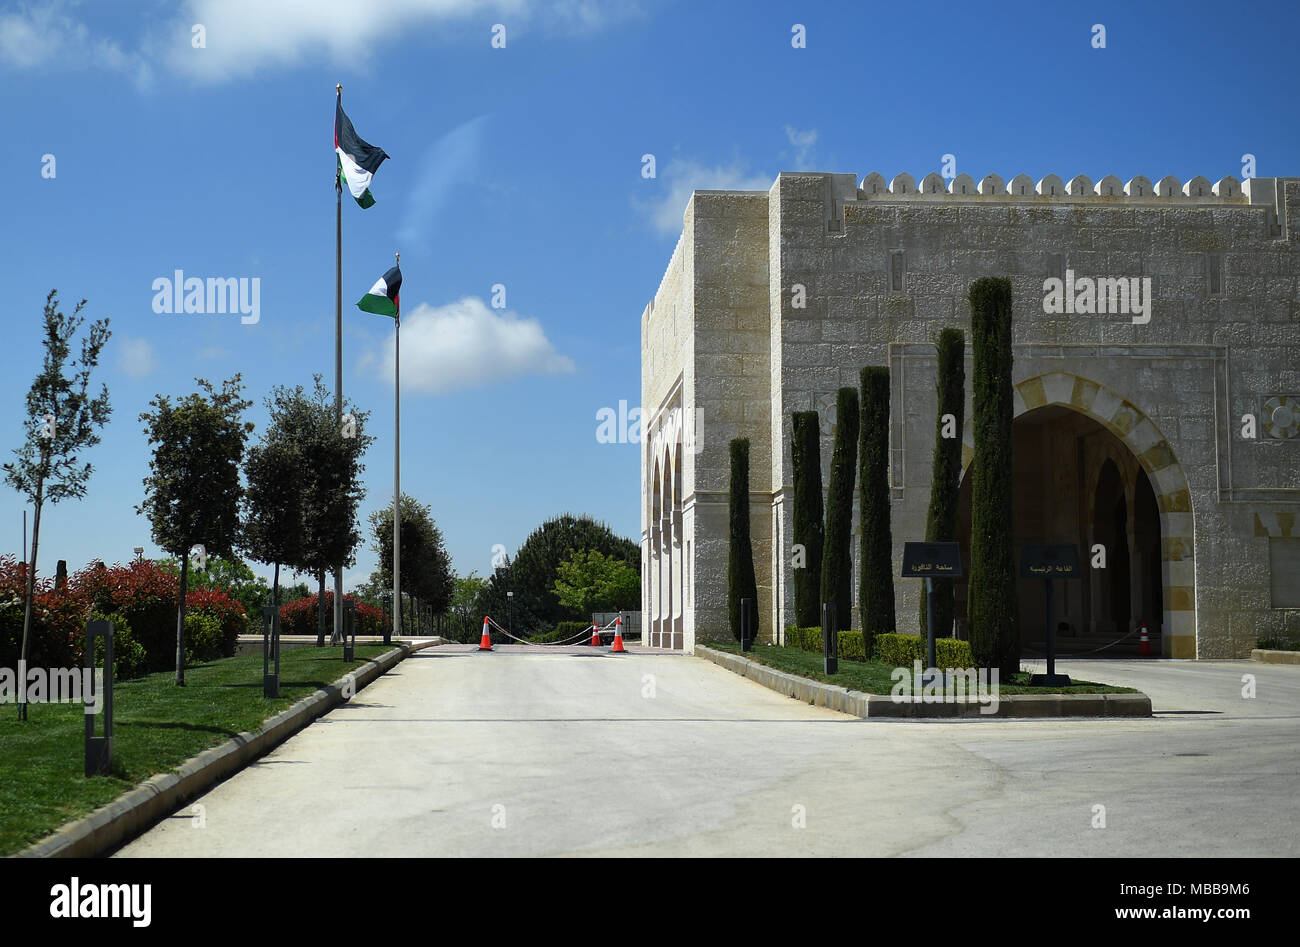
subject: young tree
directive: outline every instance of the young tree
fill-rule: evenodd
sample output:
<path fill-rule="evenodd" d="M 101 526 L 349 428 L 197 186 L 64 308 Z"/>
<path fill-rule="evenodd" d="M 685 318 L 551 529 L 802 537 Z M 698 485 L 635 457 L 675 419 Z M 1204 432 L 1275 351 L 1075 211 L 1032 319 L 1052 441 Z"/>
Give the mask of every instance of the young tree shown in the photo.
<path fill-rule="evenodd" d="M 861 372 L 861 413 L 859 453 L 859 511 L 861 524 L 860 555 L 859 605 L 865 657 L 872 657 L 874 637 L 878 634 L 894 633 L 896 629 L 889 488 L 889 424 L 890 412 L 889 371 L 887 367 L 864 367 Z"/>
<path fill-rule="evenodd" d="M 474 572 L 466 576 L 457 578 L 449 610 L 452 637 L 459 642 L 469 642 L 480 630 L 483 612 L 481 600 L 488 583 Z"/>
<path fill-rule="evenodd" d="M 150 403 L 155 411 L 140 414 L 150 445 L 156 445 L 150 463 L 150 475 L 144 479 L 145 496 L 137 511 L 149 517 L 154 542 L 167 552 L 182 559 L 177 608 L 176 685 L 184 686 L 184 620 L 190 551 L 201 544 L 205 555 L 211 553 L 231 558 L 240 535 L 239 506 L 242 493 L 239 475 L 246 440 L 254 425 L 241 419 L 251 402 L 243 399 L 239 373 L 217 390 L 207 380 L 195 379 L 200 390 L 173 404 L 169 396 L 157 395 Z"/>
<path fill-rule="evenodd" d="M 264 432 L 262 442 L 249 450 L 244 467 L 247 486 L 244 496 L 245 515 L 242 545 L 256 561 L 273 565 L 272 604 L 278 611 L 280 604 L 280 565 L 285 564 L 291 566 L 300 565 L 304 557 L 303 541 L 303 490 L 304 460 L 278 427 L 273 412 L 271 426 Z"/>
<path fill-rule="evenodd" d="M 857 389 L 843 386 L 837 393 L 837 417 L 826 508 L 825 542 L 821 580 L 821 601 L 835 604 L 837 630 L 851 629 L 852 564 L 851 559 L 852 511 L 859 423 L 859 406 Z"/>
<path fill-rule="evenodd" d="M 964 333 L 954 326 L 941 330 L 937 343 L 938 361 L 936 381 L 937 402 L 935 444 L 932 463 L 932 481 L 925 537 L 930 542 L 955 542 L 958 511 L 964 419 Z M 955 615 L 953 580 L 934 578 L 935 631 L 940 637 L 950 635 Z M 923 593 L 920 600 L 919 621 L 921 635 L 927 634 L 928 609 L 927 596 Z"/>
<path fill-rule="evenodd" d="M 796 558 L 794 569 L 795 623 L 797 627 L 814 627 L 820 625 L 820 591 L 824 538 L 823 499 L 820 452 L 820 426 L 817 411 L 793 413 L 792 458 L 794 485 L 792 535 L 793 544 L 802 548 L 802 559 L 798 559 L 800 550 L 792 550 Z"/>
<path fill-rule="evenodd" d="M 303 461 L 300 471 L 302 501 L 301 558 L 294 568 L 318 578 L 320 595 L 318 602 L 318 646 L 324 646 L 325 608 L 325 576 L 337 566 L 350 567 L 362 538 L 359 509 L 366 493 L 361 477 L 365 469 L 362 458 L 375 438 L 365 432 L 370 413 L 347 403 L 342 428 L 336 420 L 333 397 L 317 373 L 310 394 L 301 386 L 277 386 L 268 405 L 273 423 Z"/>
<path fill-rule="evenodd" d="M 755 640 L 759 630 L 757 588 L 750 529 L 749 492 L 749 439 L 737 438 L 730 442 L 729 541 L 728 580 L 728 609 L 731 632 L 738 641 Z M 747 598 L 751 601 L 746 627 L 742 627 L 741 600 Z"/>
<path fill-rule="evenodd" d="M 98 429 L 108 421 L 111 411 L 106 385 L 95 398 L 89 395 L 90 373 L 97 365 L 101 350 L 110 335 L 107 319 L 95 321 L 81 342 L 80 355 L 69 362 L 72 340 L 83 323 L 82 311 L 87 301 L 79 301 L 70 317 L 59 310 L 57 290 L 51 290 L 44 303 L 44 363 L 26 397 L 25 443 L 14 451 L 16 461 L 4 464 L 5 480 L 33 504 L 34 514 L 30 559 L 26 566 L 23 628 L 20 660 L 25 662 L 28 656 L 41 519 L 44 504 L 83 497 L 93 466 L 80 460 L 80 452 L 99 443 Z M 18 702 L 19 719 L 27 719 L 27 702 Z"/>
<path fill-rule="evenodd" d="M 561 604 L 587 615 L 593 613 L 638 608 L 640 600 L 640 581 L 636 571 L 623 561 L 603 554 L 597 550 L 579 550 L 558 566 L 554 592 Z"/>
<path fill-rule="evenodd" d="M 441 532 L 431 516 L 430 507 L 403 493 L 401 503 L 401 584 L 404 593 L 420 599 L 437 614 L 445 612 L 450 604 L 455 584 L 454 574 Z M 393 519 L 391 506 L 386 506 L 369 516 L 375 550 L 379 558 L 379 571 L 386 588 L 392 588 Z"/>
<path fill-rule="evenodd" d="M 1019 633 L 1013 541 L 1012 388 L 1012 292 L 1009 278 L 984 278 L 972 283 L 969 295 L 972 321 L 974 454 L 971 462 L 972 490 L 971 565 L 968 598 L 969 631 L 973 656 L 980 667 L 998 667 L 1005 681 L 1019 670 Z"/>

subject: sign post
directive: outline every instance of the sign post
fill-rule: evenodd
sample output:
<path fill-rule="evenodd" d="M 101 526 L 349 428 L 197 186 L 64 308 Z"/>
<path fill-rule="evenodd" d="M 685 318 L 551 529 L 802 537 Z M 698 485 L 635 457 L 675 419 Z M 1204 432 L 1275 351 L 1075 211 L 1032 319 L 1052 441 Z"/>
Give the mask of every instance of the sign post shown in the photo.
<path fill-rule="evenodd" d="M 101 618 L 87 623 L 85 633 L 85 667 L 89 673 L 85 677 L 92 693 L 83 693 L 85 717 L 85 745 L 84 776 L 107 774 L 111 771 L 113 755 L 113 672 L 114 660 L 112 623 Z M 95 673 L 97 638 L 102 639 L 104 646 L 104 668 L 101 676 Z M 95 737 L 94 718 L 98 715 L 96 708 L 104 715 L 103 736 Z"/>
<path fill-rule="evenodd" d="M 355 660 L 355 635 L 354 602 L 350 600 L 344 600 L 344 637 L 343 660 L 350 661 Z M 394 612 L 395 617 L 398 612 L 396 606 Z"/>
<path fill-rule="evenodd" d="M 955 542 L 905 542 L 901 577 L 925 578 L 927 602 L 927 662 L 926 675 L 937 669 L 935 625 L 936 605 L 933 580 L 937 578 L 954 579 L 963 577 L 963 571 L 959 544 Z"/>
<path fill-rule="evenodd" d="M 824 673 L 830 675 L 838 673 L 838 635 L 836 617 L 836 608 L 834 603 L 823 603 L 822 610 L 822 624 L 824 659 Z"/>
<path fill-rule="evenodd" d="M 1055 674 L 1055 634 L 1051 619 L 1053 579 L 1068 579 L 1079 577 L 1079 555 L 1077 546 L 1070 544 L 1026 544 L 1022 552 L 1021 565 L 1021 578 L 1045 580 L 1045 637 L 1047 652 L 1047 673 L 1042 675 L 1031 675 L 1030 686 L 1065 687 L 1071 684 L 1069 676 Z"/>

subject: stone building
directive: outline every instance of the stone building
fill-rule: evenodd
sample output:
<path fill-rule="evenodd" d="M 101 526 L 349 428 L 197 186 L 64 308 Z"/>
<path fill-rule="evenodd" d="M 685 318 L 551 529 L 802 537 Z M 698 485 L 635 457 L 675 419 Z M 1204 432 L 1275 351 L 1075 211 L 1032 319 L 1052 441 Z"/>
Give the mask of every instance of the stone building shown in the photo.
<path fill-rule="evenodd" d="M 1143 621 L 1166 657 L 1244 657 L 1260 636 L 1300 636 L 1300 178 L 1189 180 L 1027 178 L 908 176 L 781 173 L 768 191 L 696 191 L 685 212 L 683 230 L 657 292 L 642 314 L 642 534 L 646 642 L 690 651 L 697 640 L 726 637 L 728 442 L 739 435 L 751 439 L 751 524 L 760 596 L 760 638 L 779 637 L 793 617 L 791 412 L 816 408 L 821 414 L 823 476 L 829 469 L 835 390 L 856 383 L 863 365 L 887 365 L 891 373 L 890 437 L 893 552 L 897 574 L 904 540 L 923 539 L 935 429 L 935 336 L 948 324 L 967 331 L 967 416 L 963 467 L 971 456 L 968 287 L 979 276 L 1010 276 L 1014 295 L 1016 541 L 1077 542 L 1086 558 L 1100 544 L 1108 561 L 1057 593 L 1053 621 L 1080 652 L 1131 641 Z M 1045 599 L 1037 583 L 1022 583 L 1022 641 L 1042 639 Z M 899 631 L 916 631 L 919 581 L 895 579 Z M 963 473 L 961 540 L 969 565 L 969 478 Z M 958 585 L 958 612 L 964 617 L 964 584 Z"/>

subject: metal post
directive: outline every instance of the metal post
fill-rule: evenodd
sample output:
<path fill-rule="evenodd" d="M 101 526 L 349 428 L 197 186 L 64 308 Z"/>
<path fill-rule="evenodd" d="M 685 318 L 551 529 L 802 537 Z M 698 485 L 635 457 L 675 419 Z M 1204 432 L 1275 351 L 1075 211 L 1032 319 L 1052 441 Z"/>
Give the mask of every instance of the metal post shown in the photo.
<path fill-rule="evenodd" d="M 106 620 L 98 619 L 87 623 L 85 631 L 85 662 L 90 694 L 83 693 L 85 716 L 85 739 L 84 772 L 85 777 L 110 773 L 113 757 L 113 625 Z M 104 668 L 101 679 L 97 680 L 95 672 L 96 638 L 102 638 L 104 643 Z M 94 722 L 96 705 L 104 716 L 103 737 L 96 737 Z M 87 695 L 92 700 L 85 702 Z"/>
<path fill-rule="evenodd" d="M 936 641 L 935 616 L 937 598 L 934 591 L 934 580 L 928 575 L 925 579 L 925 593 L 927 597 L 927 670 L 936 668 L 937 663 L 936 656 Z"/>
<path fill-rule="evenodd" d="M 348 661 L 355 660 L 355 631 L 353 602 L 347 600 L 344 604 L 344 637 L 343 660 Z"/>
<path fill-rule="evenodd" d="M 1049 576 L 1046 581 L 1046 601 L 1045 608 L 1047 660 L 1047 674 L 1050 679 L 1055 679 L 1055 637 L 1051 621 L 1052 589 L 1052 580 Z"/>
<path fill-rule="evenodd" d="M 822 614 L 823 647 L 824 653 L 824 671 L 828 676 L 838 673 L 838 637 L 836 617 L 836 608 L 834 603 L 823 603 Z"/>

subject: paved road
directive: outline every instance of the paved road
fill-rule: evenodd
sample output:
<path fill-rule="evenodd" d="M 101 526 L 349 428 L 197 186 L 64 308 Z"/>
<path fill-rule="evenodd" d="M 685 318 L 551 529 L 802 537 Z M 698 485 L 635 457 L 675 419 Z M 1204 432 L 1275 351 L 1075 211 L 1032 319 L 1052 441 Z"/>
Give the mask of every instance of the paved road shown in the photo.
<path fill-rule="evenodd" d="M 197 829 L 188 807 L 122 850 L 121 856 L 802 855 L 1300 856 L 1300 668 L 1239 662 L 1077 661 L 1057 665 L 1072 676 L 1145 686 L 1158 715 L 1152 720 L 948 721 L 864 721 L 788 699 L 694 657 L 644 651 L 622 657 L 575 648 L 555 653 L 506 646 L 484 655 L 464 646 L 443 646 L 419 653 L 273 752 L 202 798 L 206 825 Z M 1258 697 L 1242 699 L 1241 675 L 1256 674 Z M 1105 806 L 1105 828 L 1092 827 L 1097 805 Z"/>

